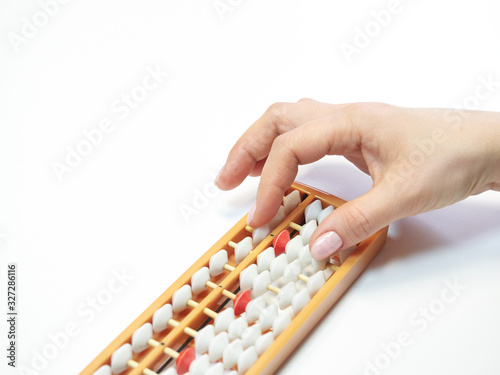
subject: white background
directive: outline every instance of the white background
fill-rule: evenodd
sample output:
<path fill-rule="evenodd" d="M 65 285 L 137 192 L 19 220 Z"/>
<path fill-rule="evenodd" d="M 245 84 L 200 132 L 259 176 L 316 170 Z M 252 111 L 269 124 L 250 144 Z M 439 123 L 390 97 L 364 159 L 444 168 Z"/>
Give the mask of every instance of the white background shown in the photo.
<path fill-rule="evenodd" d="M 211 0 L 129 1 L 73 1 L 61 6 L 36 33 L 15 48 L 12 34 L 22 36 L 23 25 L 42 11 L 39 2 L 3 0 L 0 6 L 0 274 L 1 312 L 6 309 L 7 263 L 18 262 L 18 364 L 26 368 L 19 373 L 6 367 L 6 314 L 0 318 L 0 374 L 77 374 L 110 342 L 249 209 L 254 199 L 258 179 L 250 179 L 234 191 L 213 194 L 198 213 L 183 219 L 179 209 L 192 206 L 198 191 L 211 191 L 212 181 L 239 135 L 274 102 L 308 97 L 327 102 L 381 101 L 403 106 L 452 107 L 477 104 L 479 109 L 500 111 L 500 86 L 492 89 L 487 99 L 471 100 L 482 77 L 500 81 L 500 7 L 496 1 L 403 1 L 385 25 L 348 62 L 340 47 L 342 41 L 353 45 L 357 30 L 373 24 L 375 13 L 388 8 L 389 1 L 233 1 L 229 11 L 219 16 Z M 368 363 L 382 362 L 383 374 L 498 374 L 498 350 L 500 346 L 500 194 L 490 192 L 441 210 L 402 220 L 391 226 L 387 246 L 279 372 L 283 374 L 311 373 L 366 374 Z M 332 157 L 302 168 L 297 179 L 348 200 L 368 191 L 372 181 L 342 159 Z M 94 129 L 106 118 L 112 119 L 113 130 L 59 182 L 52 163 L 65 163 L 68 147 L 74 149 L 85 139 L 82 131 Z M 140 85 L 149 67 L 169 73 L 127 117 L 112 111 L 114 102 Z M 409 317 L 437 301 L 449 280 L 466 288 L 424 327 L 412 324 Z M 93 316 L 82 314 L 88 299 L 104 292 L 115 273 L 125 272 L 132 280 Z M 57 335 L 72 321 L 78 332 L 37 372 L 31 362 L 51 344 L 50 335 Z M 412 342 L 386 362 L 383 346 L 396 340 L 405 331 Z"/>

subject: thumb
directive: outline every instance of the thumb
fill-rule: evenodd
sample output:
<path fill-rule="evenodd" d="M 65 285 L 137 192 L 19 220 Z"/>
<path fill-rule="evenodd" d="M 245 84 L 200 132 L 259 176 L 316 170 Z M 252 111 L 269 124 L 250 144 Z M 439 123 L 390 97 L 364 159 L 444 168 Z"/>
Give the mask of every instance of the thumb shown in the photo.
<path fill-rule="evenodd" d="M 347 202 L 335 210 L 323 220 L 314 233 L 310 240 L 311 252 L 312 257 L 318 260 L 326 258 L 342 250 L 350 247 L 365 239 L 398 218 L 395 205 L 393 204 L 394 199 L 387 191 L 378 186 L 373 188 L 368 192 L 360 197 L 351 201 Z"/>

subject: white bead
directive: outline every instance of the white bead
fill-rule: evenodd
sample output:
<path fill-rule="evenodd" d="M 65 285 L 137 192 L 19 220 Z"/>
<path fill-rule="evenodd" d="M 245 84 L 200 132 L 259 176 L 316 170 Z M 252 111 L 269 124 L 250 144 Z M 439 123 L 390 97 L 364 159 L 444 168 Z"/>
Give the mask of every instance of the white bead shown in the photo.
<path fill-rule="evenodd" d="M 167 304 L 165 305 L 164 305 L 155 312 L 152 319 L 154 333 L 155 332 L 157 333 L 162 331 L 168 327 L 168 322 L 172 317 L 173 316 L 172 309 L 172 305 L 168 304 Z"/>
<path fill-rule="evenodd" d="M 303 236 L 297 235 L 293 238 L 286 244 L 285 251 L 288 261 L 290 262 L 296 259 L 297 259 L 299 250 L 304 246 L 302 239 L 302 237 Z"/>
<path fill-rule="evenodd" d="M 288 264 L 288 260 L 286 254 L 281 254 L 272 261 L 270 267 L 270 272 L 271 280 L 274 281 L 280 278 L 283 274 L 285 268 Z"/>
<path fill-rule="evenodd" d="M 226 250 L 221 250 L 211 257 L 209 263 L 210 275 L 213 277 L 220 275 L 224 270 L 224 265 L 228 263 L 228 254 Z"/>
<path fill-rule="evenodd" d="M 258 275 L 254 278 L 253 283 L 252 297 L 254 298 L 258 297 L 262 295 L 267 291 L 267 286 L 272 283 L 271 282 L 271 276 L 270 271 L 266 270 Z"/>
<path fill-rule="evenodd" d="M 286 284 L 297 281 L 298 278 L 302 270 L 301 264 L 299 260 L 300 259 L 295 259 L 295 260 L 288 264 L 285 268 L 283 272 L 284 282 Z"/>
<path fill-rule="evenodd" d="M 258 358 L 257 353 L 255 347 L 252 346 L 247 349 L 241 353 L 238 359 L 238 371 L 241 375 L 242 374 L 248 370 L 257 360 Z"/>
<path fill-rule="evenodd" d="M 274 340 L 274 336 L 273 332 L 268 332 L 259 337 L 256 341 L 255 346 L 258 356 L 262 355 L 273 342 Z"/>
<path fill-rule="evenodd" d="M 280 206 L 277 213 L 276 214 L 269 222 L 268 225 L 271 230 L 273 230 L 282 222 L 286 215 L 285 214 L 284 207 L 282 206 Z"/>
<path fill-rule="evenodd" d="M 275 320 L 272 327 L 273 333 L 275 338 L 276 337 L 280 335 L 288 326 L 291 322 L 292 318 L 291 314 L 289 310 L 286 310 L 278 316 Z"/>
<path fill-rule="evenodd" d="M 246 237 L 238 243 L 234 251 L 235 257 L 236 262 L 239 263 L 245 259 L 252 250 L 253 248 L 253 241 L 251 237 Z"/>
<path fill-rule="evenodd" d="M 111 368 L 109 365 L 106 365 L 102 366 L 97 370 L 92 374 L 94 375 L 112 375 Z"/>
<path fill-rule="evenodd" d="M 148 348 L 148 340 L 153 337 L 153 328 L 151 323 L 146 323 L 139 328 L 133 333 L 131 341 L 132 341 L 132 349 L 134 353 L 139 353 Z"/>
<path fill-rule="evenodd" d="M 209 355 L 210 361 L 214 362 L 219 360 L 222 356 L 223 352 L 225 348 L 229 343 L 227 332 L 221 332 L 212 339 L 209 344 Z"/>
<path fill-rule="evenodd" d="M 293 297 L 292 302 L 292 306 L 293 314 L 296 315 L 307 305 L 310 300 L 310 297 L 308 292 L 307 289 L 303 289 L 300 291 Z"/>
<path fill-rule="evenodd" d="M 284 309 L 291 305 L 293 297 L 294 297 L 297 292 L 296 287 L 294 282 L 290 282 L 280 289 L 279 293 L 278 294 L 278 302 L 280 309 Z"/>
<path fill-rule="evenodd" d="M 240 272 L 240 289 L 243 290 L 251 290 L 253 286 L 253 282 L 259 273 L 258 268 L 256 264 L 252 264 Z"/>
<path fill-rule="evenodd" d="M 229 326 L 228 331 L 228 335 L 230 340 L 233 340 L 237 338 L 240 338 L 243 331 L 248 327 L 248 323 L 246 317 L 244 316 L 240 316 L 240 317 L 232 321 Z"/>
<path fill-rule="evenodd" d="M 243 333 L 241 339 L 242 344 L 244 349 L 245 349 L 255 344 L 256 340 L 261 336 L 261 328 L 259 323 L 255 323 L 254 325 L 248 327 Z"/>
<path fill-rule="evenodd" d="M 175 367 L 173 366 L 169 367 L 168 369 L 161 373 L 163 375 L 178 375 Z"/>
<path fill-rule="evenodd" d="M 304 244 L 308 244 L 311 237 L 314 231 L 317 227 L 317 223 L 315 220 L 311 220 L 301 227 L 300 232 Z"/>
<path fill-rule="evenodd" d="M 301 267 L 304 268 L 311 264 L 312 258 L 309 247 L 309 245 L 306 245 L 301 249 L 299 251 L 298 257 L 301 264 Z"/>
<path fill-rule="evenodd" d="M 187 303 L 192 297 L 191 288 L 188 284 L 184 285 L 172 295 L 172 303 L 173 311 L 175 312 L 179 312 L 186 308 L 187 307 Z"/>
<path fill-rule="evenodd" d="M 209 356 L 205 354 L 194 360 L 190 365 L 189 370 L 189 374 L 192 375 L 205 375 L 206 372 L 210 366 L 210 361 Z"/>
<path fill-rule="evenodd" d="M 317 218 L 318 224 L 319 224 L 331 213 L 334 211 L 334 207 L 330 205 L 331 206 L 329 206 L 322 210 L 318 216 L 318 220 Z"/>
<path fill-rule="evenodd" d="M 269 270 L 271 262 L 275 259 L 275 252 L 273 247 L 269 247 L 258 255 L 257 258 L 257 262 L 258 272 L 260 273 L 266 270 Z"/>
<path fill-rule="evenodd" d="M 215 334 L 215 330 L 213 325 L 208 325 L 203 328 L 197 332 L 195 339 L 195 349 L 196 353 L 201 354 L 202 354 L 208 351 L 210 342 L 214 338 Z"/>
<path fill-rule="evenodd" d="M 339 255 L 340 263 L 343 264 L 345 260 L 349 257 L 356 248 L 356 245 L 354 245 L 340 252 L 339 251 Z"/>
<path fill-rule="evenodd" d="M 225 375 L 239 375 L 237 371 L 235 370 L 232 371 Z"/>
<path fill-rule="evenodd" d="M 328 279 L 335 271 L 328 267 L 324 270 L 323 271 L 325 279 L 325 280 L 329 280 Z"/>
<path fill-rule="evenodd" d="M 210 272 L 208 268 L 206 267 L 202 267 L 201 269 L 194 273 L 191 279 L 191 286 L 193 294 L 198 294 L 202 292 L 206 289 L 206 284 L 210 279 Z"/>
<path fill-rule="evenodd" d="M 205 375 L 223 375 L 224 373 L 224 368 L 223 364 L 219 362 L 210 367 L 206 372 Z"/>
<path fill-rule="evenodd" d="M 252 323 L 256 321 L 259 317 L 261 311 L 265 308 L 266 304 L 265 298 L 263 296 L 253 299 L 247 304 L 245 312 L 246 312 L 247 318 L 248 323 Z"/>
<path fill-rule="evenodd" d="M 223 331 L 227 331 L 230 324 L 235 318 L 234 313 L 234 309 L 232 308 L 227 308 L 220 312 L 219 312 L 214 321 L 215 332 L 216 334 Z"/>
<path fill-rule="evenodd" d="M 285 215 L 288 215 L 290 213 L 297 207 L 301 200 L 300 196 L 300 192 L 298 190 L 294 190 L 284 198 L 283 202 L 284 212 L 285 210 Z"/>
<path fill-rule="evenodd" d="M 227 369 L 234 367 L 237 363 L 238 358 L 242 351 L 243 351 L 243 347 L 242 343 L 240 339 L 235 339 L 237 340 L 232 341 L 225 349 L 223 353 L 223 359 L 224 367 Z"/>
<path fill-rule="evenodd" d="M 319 215 L 322 210 L 322 206 L 321 201 L 317 199 L 310 204 L 306 207 L 304 212 L 305 216 L 305 221 L 306 223 L 312 220 L 317 220 Z"/>
<path fill-rule="evenodd" d="M 326 265 L 327 259 L 317 260 L 313 258 L 311 259 L 312 271 L 314 273 L 315 273 L 321 270 L 324 270 Z"/>
<path fill-rule="evenodd" d="M 262 310 L 259 316 L 259 322 L 262 332 L 264 332 L 268 330 L 272 327 L 274 321 L 277 317 L 279 313 L 278 311 L 278 307 L 274 304 L 267 306 L 266 308 Z"/>
<path fill-rule="evenodd" d="M 271 230 L 269 226 L 268 225 L 264 225 L 264 226 L 257 228 L 254 229 L 252 233 L 253 245 L 255 247 L 259 245 L 271 232 Z"/>
<path fill-rule="evenodd" d="M 325 283 L 325 279 L 323 271 L 319 271 L 310 277 L 307 283 L 307 289 L 311 297 L 319 291 L 324 284 Z"/>
<path fill-rule="evenodd" d="M 128 368 L 127 361 L 133 358 L 132 346 L 129 344 L 124 344 L 113 353 L 111 357 L 111 369 L 113 374 L 119 374 L 124 371 Z"/>

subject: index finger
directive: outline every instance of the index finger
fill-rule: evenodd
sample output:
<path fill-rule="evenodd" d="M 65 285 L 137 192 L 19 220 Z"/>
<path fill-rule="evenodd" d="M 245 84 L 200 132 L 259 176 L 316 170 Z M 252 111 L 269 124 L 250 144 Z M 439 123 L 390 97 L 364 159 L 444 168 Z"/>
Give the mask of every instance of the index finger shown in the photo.
<path fill-rule="evenodd" d="M 332 105 L 322 103 L 309 99 L 303 99 L 296 103 L 275 103 L 251 126 L 245 132 L 231 149 L 226 162 L 216 179 L 216 185 L 223 190 L 229 190 L 234 188 L 240 184 L 254 169 L 257 163 L 263 163 L 270 152 L 273 142 L 278 136 L 296 128 L 304 123 L 316 118 L 323 117 L 332 111 Z"/>
<path fill-rule="evenodd" d="M 276 138 L 273 144 L 266 162 L 262 171 L 261 179 L 258 190 L 256 204 L 249 214 L 248 224 L 254 227 L 258 227 L 265 224 L 274 217 L 278 210 L 282 200 L 284 192 L 290 187 L 294 180 L 298 171 L 298 166 L 314 162 L 327 155 L 347 155 L 359 150 L 361 136 L 352 125 L 351 116 L 346 116 L 345 111 L 339 111 L 336 115 L 310 122 Z"/>

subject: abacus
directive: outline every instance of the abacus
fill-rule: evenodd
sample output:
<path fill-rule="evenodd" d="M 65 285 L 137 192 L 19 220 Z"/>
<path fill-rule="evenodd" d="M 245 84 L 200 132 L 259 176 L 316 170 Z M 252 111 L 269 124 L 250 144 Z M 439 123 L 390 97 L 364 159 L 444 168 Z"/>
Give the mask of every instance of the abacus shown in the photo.
<path fill-rule="evenodd" d="M 246 225 L 246 215 L 218 241 L 112 342 L 82 371 L 80 375 L 132 375 L 181 374 L 202 375 L 272 374 L 355 280 L 384 245 L 387 235 L 387 226 L 367 239 L 327 260 L 319 261 L 312 259 L 308 243 L 315 228 L 326 216 L 346 201 L 332 195 L 295 182 L 286 193 L 277 215 L 267 225 L 255 229 Z"/>

